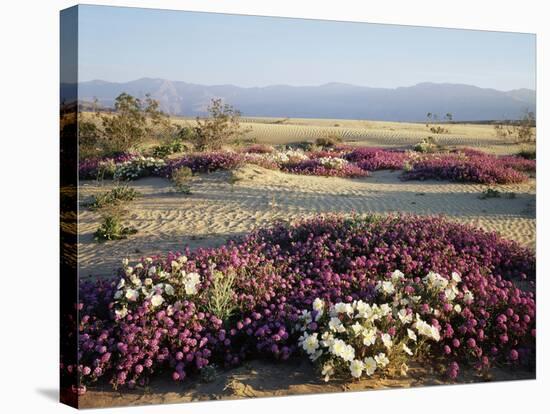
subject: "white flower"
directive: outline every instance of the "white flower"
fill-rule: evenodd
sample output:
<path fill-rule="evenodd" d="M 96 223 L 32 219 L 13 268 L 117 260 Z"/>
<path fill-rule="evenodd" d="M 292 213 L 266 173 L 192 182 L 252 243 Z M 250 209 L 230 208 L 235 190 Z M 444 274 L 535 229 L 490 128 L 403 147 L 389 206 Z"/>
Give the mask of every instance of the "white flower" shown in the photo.
<path fill-rule="evenodd" d="M 151 257 L 147 257 L 146 259 L 145 257 L 145 262 L 149 264 L 151 264 L 153 261 Z"/>
<path fill-rule="evenodd" d="M 380 353 L 374 357 L 375 361 L 376 361 L 377 365 L 383 368 L 388 365 L 390 361 L 384 353 Z"/>
<path fill-rule="evenodd" d="M 321 374 L 324 376 L 324 381 L 327 382 L 330 380 L 330 376 L 333 375 L 334 375 L 334 368 L 332 364 L 328 363 L 327 363 L 323 366 Z"/>
<path fill-rule="evenodd" d="M 125 273 L 126 275 L 130 275 L 132 274 L 134 269 L 130 266 L 126 266 L 125 269 Z"/>
<path fill-rule="evenodd" d="M 134 275 L 131 275 L 130 278 L 131 283 L 137 287 L 140 287 L 142 283 L 140 278 Z"/>
<path fill-rule="evenodd" d="M 318 348 L 319 347 L 319 343 L 317 337 L 317 333 L 313 333 L 315 334 L 304 336 L 302 342 L 302 348 L 310 355 L 314 353 Z"/>
<path fill-rule="evenodd" d="M 407 329 L 407 333 L 409 338 L 414 341 L 418 340 L 417 339 L 417 337 L 414 331 L 410 329 Z"/>
<path fill-rule="evenodd" d="M 181 266 L 179 262 L 172 260 L 171 262 L 171 266 L 172 270 L 178 270 L 180 267 Z"/>
<path fill-rule="evenodd" d="M 313 302 L 312 306 L 313 310 L 314 310 L 317 312 L 316 319 L 317 320 L 323 315 L 324 309 L 324 302 L 322 299 L 318 298 L 316 298 Z"/>
<path fill-rule="evenodd" d="M 185 264 L 187 261 L 187 257 L 183 255 L 179 257 L 178 256 L 178 260 L 177 258 L 178 262 L 179 262 L 183 264 Z"/>
<path fill-rule="evenodd" d="M 156 266 L 151 266 L 148 271 L 148 276 L 150 276 L 150 277 L 156 274 Z"/>
<path fill-rule="evenodd" d="M 191 295 L 196 294 L 197 292 L 197 286 L 200 282 L 200 275 L 197 273 L 192 272 L 194 273 L 191 273 L 187 274 L 186 279 L 184 283 L 185 289 L 186 294 Z"/>
<path fill-rule="evenodd" d="M 462 309 L 460 305 L 458 304 L 457 303 L 454 307 L 454 311 L 457 313 L 461 313 Z"/>
<path fill-rule="evenodd" d="M 340 303 L 335 304 L 331 312 L 332 315 L 342 314 L 344 313 L 348 314 L 352 314 L 353 313 L 353 309 L 352 305 L 348 303 L 344 303 L 340 302 Z"/>
<path fill-rule="evenodd" d="M 158 273 L 159 278 L 164 279 L 168 278 L 171 275 L 167 272 L 162 270 Z"/>
<path fill-rule="evenodd" d="M 129 263 L 129 262 L 128 258 L 124 258 L 123 260 L 122 258 L 122 265 L 125 267 L 127 267 Z"/>
<path fill-rule="evenodd" d="M 354 359 L 350 364 L 350 370 L 352 377 L 356 378 L 360 378 L 362 374 L 364 368 L 364 364 L 362 361 Z"/>
<path fill-rule="evenodd" d="M 344 332 L 345 330 L 345 328 L 339 318 L 335 317 L 332 317 L 330 320 L 328 325 L 331 330 L 335 332 Z"/>
<path fill-rule="evenodd" d="M 392 313 L 392 310 L 390 306 L 386 303 L 385 303 L 381 305 L 379 309 L 382 316 L 386 316 Z"/>
<path fill-rule="evenodd" d="M 175 292 L 175 291 L 172 285 L 168 284 L 167 283 L 164 287 L 165 292 L 169 295 L 173 295 Z"/>
<path fill-rule="evenodd" d="M 367 330 L 363 330 L 363 345 L 368 346 L 373 345 L 376 341 L 376 339 L 377 329 L 375 328 Z"/>
<path fill-rule="evenodd" d="M 468 290 L 464 294 L 464 302 L 469 305 L 470 304 L 473 302 L 474 298 L 474 297 L 473 293 Z"/>
<path fill-rule="evenodd" d="M 461 282 L 462 279 L 461 278 L 460 274 L 459 274 L 456 272 L 452 272 L 452 280 L 457 283 Z"/>
<path fill-rule="evenodd" d="M 447 300 L 452 301 L 456 298 L 456 288 L 452 287 L 453 288 L 447 288 L 444 293 Z"/>
<path fill-rule="evenodd" d="M 123 318 L 127 315 L 128 311 L 126 307 L 123 307 L 123 308 L 115 310 L 115 315 L 119 318 Z"/>
<path fill-rule="evenodd" d="M 391 275 L 391 279 L 393 283 L 396 283 L 401 280 L 404 279 L 405 275 L 399 270 L 395 270 Z"/>
<path fill-rule="evenodd" d="M 402 350 L 403 348 L 404 352 L 411 356 L 413 355 L 413 354 L 410 348 L 404 343 L 402 345 Z"/>
<path fill-rule="evenodd" d="M 146 278 L 144 281 L 144 284 L 147 286 L 152 286 L 153 282 L 154 281 L 150 278 Z"/>
<path fill-rule="evenodd" d="M 123 295 L 123 291 L 121 290 L 117 290 L 114 295 L 114 299 L 116 300 L 120 299 Z"/>
<path fill-rule="evenodd" d="M 135 265 L 135 269 L 141 269 L 143 268 L 143 264 L 141 263 L 139 263 Z"/>
<path fill-rule="evenodd" d="M 131 289 L 127 289 L 125 293 L 125 295 L 126 299 L 133 302 L 137 300 L 139 296 L 139 292 L 137 290 Z"/>
<path fill-rule="evenodd" d="M 331 347 L 332 344 L 334 340 L 334 336 L 329 332 L 327 331 L 323 333 L 321 337 L 321 345 L 325 347 Z"/>
<path fill-rule="evenodd" d="M 391 337 L 388 333 L 384 333 L 383 335 L 382 333 L 381 339 L 384 345 L 387 349 L 392 349 L 390 348 L 394 345 L 393 344 Z"/>
<path fill-rule="evenodd" d="M 342 352 L 341 353 L 340 357 L 345 361 L 349 362 L 353 360 L 355 357 L 355 349 L 350 345 L 346 345 Z"/>
<path fill-rule="evenodd" d="M 383 282 L 378 282 L 377 286 L 377 290 L 380 290 L 386 294 L 392 294 L 395 292 L 395 288 L 392 282 L 393 281 L 381 281 Z"/>
<path fill-rule="evenodd" d="M 369 357 L 364 360 L 364 369 L 367 375 L 370 376 L 375 372 L 377 367 L 377 363 L 375 359 L 371 357 Z"/>
<path fill-rule="evenodd" d="M 360 300 L 356 302 L 355 307 L 357 313 L 356 318 L 368 318 L 370 315 L 372 310 L 369 304 L 366 303 Z"/>
<path fill-rule="evenodd" d="M 159 306 L 164 302 L 164 298 L 160 294 L 156 294 L 152 296 L 151 300 L 151 304 L 155 307 Z"/>
<path fill-rule="evenodd" d="M 359 335 L 363 330 L 364 329 L 362 325 L 357 322 L 351 326 L 351 328 L 355 335 Z"/>
<path fill-rule="evenodd" d="M 408 324 L 408 323 L 412 322 L 413 315 L 407 312 L 407 309 L 402 308 L 398 313 L 399 320 L 404 324 Z"/>
<path fill-rule="evenodd" d="M 125 280 L 122 278 L 121 278 L 117 286 L 117 289 L 123 289 L 121 288 L 125 286 Z"/>

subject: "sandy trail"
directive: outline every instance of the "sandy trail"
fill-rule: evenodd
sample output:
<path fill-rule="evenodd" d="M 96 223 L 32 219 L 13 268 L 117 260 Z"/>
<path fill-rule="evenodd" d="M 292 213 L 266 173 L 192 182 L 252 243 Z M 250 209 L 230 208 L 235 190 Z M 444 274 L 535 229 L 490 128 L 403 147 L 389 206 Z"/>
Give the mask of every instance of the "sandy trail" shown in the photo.
<path fill-rule="evenodd" d="M 293 175 L 252 166 L 246 166 L 234 172 L 237 182 L 230 184 L 230 172 L 219 172 L 198 176 L 193 182 L 191 195 L 174 194 L 169 181 L 161 178 L 142 179 L 131 183 L 143 195 L 129 205 L 129 214 L 124 224 L 137 228 L 138 233 L 128 239 L 99 244 L 94 242 L 92 235 L 99 225 L 99 215 L 86 209 L 81 210 L 79 225 L 79 243 L 80 277 L 103 277 L 112 275 L 124 256 L 136 260 L 143 256 L 181 250 L 187 244 L 190 248 L 218 246 L 228 239 L 280 220 L 291 220 L 328 212 L 347 213 L 385 213 L 442 214 L 454 220 L 475 225 L 489 231 L 497 231 L 504 237 L 515 240 L 531 248 L 535 247 L 535 179 L 523 184 L 492 186 L 503 192 L 515 192 L 515 198 L 478 199 L 486 185 L 453 183 L 442 181 L 399 181 L 400 172 L 378 171 L 368 178 L 348 179 Z M 102 187 L 92 180 L 80 184 L 80 200 L 84 201 L 93 194 L 109 189 L 114 183 L 106 181 Z"/>
<path fill-rule="evenodd" d="M 328 383 L 323 382 L 313 368 L 312 364 L 301 359 L 296 359 L 283 363 L 255 360 L 246 363 L 238 368 L 219 371 L 212 382 L 205 383 L 193 378 L 180 384 L 170 380 L 155 379 L 147 389 L 126 390 L 122 393 L 113 391 L 110 385 L 92 387 L 80 400 L 81 408 L 121 406 L 126 405 L 161 404 L 216 400 L 273 397 L 279 396 L 375 390 L 398 388 L 407 388 L 449 384 L 431 369 L 415 364 L 411 365 L 407 376 L 396 375 L 391 377 L 377 375 L 357 381 L 346 381 L 333 380 Z M 462 372 L 457 379 L 458 383 L 531 379 L 535 378 L 534 372 L 526 371 L 515 368 L 514 370 L 493 368 L 486 378 L 472 371 Z"/>

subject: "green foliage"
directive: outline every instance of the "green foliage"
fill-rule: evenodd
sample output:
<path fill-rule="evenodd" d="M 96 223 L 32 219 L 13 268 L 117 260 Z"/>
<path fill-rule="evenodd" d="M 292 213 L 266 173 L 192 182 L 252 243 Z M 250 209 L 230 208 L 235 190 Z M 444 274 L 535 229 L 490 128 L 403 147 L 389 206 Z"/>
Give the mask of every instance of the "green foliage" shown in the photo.
<path fill-rule="evenodd" d="M 124 202 L 129 202 L 133 200 L 141 194 L 138 191 L 125 185 L 126 186 L 118 186 L 107 192 L 105 192 L 93 197 L 93 199 L 86 205 L 92 210 L 96 210 L 112 206 L 117 206 Z"/>
<path fill-rule="evenodd" d="M 207 299 L 206 310 L 223 320 L 227 320 L 233 313 L 236 308 L 236 304 L 234 298 L 234 292 L 232 288 L 236 277 L 235 270 L 230 269 L 223 273 L 217 270 L 213 270 L 213 276 L 212 283 L 208 290 Z"/>
<path fill-rule="evenodd" d="M 98 242 L 102 242 L 110 240 L 115 240 L 126 239 L 130 235 L 137 233 L 137 229 L 126 227 L 122 225 L 120 216 L 117 214 L 105 214 L 103 217 L 102 223 L 99 227 L 94 234 L 94 240 Z"/>
<path fill-rule="evenodd" d="M 534 160 L 536 159 L 536 149 L 534 148 L 530 149 L 526 148 L 524 148 L 517 152 L 516 155 L 525 159 Z"/>
<path fill-rule="evenodd" d="M 209 117 L 204 119 L 197 117 L 196 120 L 197 125 L 193 129 L 193 134 L 190 138 L 198 151 L 213 150 L 217 150 L 221 149 L 223 145 L 240 139 L 246 131 L 241 128 L 240 123 L 240 112 L 227 104 L 223 104 L 221 99 L 212 99 L 210 106 L 208 107 Z"/>
<path fill-rule="evenodd" d="M 436 141 L 434 137 L 428 136 L 430 137 L 425 138 L 420 142 L 414 145 L 413 150 L 417 152 L 424 153 L 432 153 L 438 151 L 440 148 Z"/>
<path fill-rule="evenodd" d="M 80 120 L 79 127 L 80 158 L 82 159 L 93 156 L 103 156 L 135 150 L 147 139 L 162 140 L 172 139 L 177 130 L 170 122 L 169 117 L 160 110 L 158 102 L 147 95 L 144 101 L 122 92 L 115 100 L 114 108 L 112 112 L 107 113 L 96 111 L 94 121 Z"/>
<path fill-rule="evenodd" d="M 188 167 L 181 167 L 173 171 L 172 176 L 172 180 L 175 190 L 180 193 L 187 194 L 191 193 L 190 187 L 190 183 L 193 177 L 192 170 Z"/>

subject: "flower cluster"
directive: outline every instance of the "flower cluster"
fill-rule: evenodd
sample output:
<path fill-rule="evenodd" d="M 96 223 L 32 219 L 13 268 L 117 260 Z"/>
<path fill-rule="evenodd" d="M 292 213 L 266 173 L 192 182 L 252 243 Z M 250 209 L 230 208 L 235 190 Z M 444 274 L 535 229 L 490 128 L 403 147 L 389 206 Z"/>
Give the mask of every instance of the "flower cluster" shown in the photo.
<path fill-rule="evenodd" d="M 411 155 L 404 151 L 388 150 L 372 147 L 359 147 L 344 155 L 349 162 L 354 162 L 361 168 L 368 171 L 385 170 L 399 170 L 403 169 L 404 163 L 409 159 Z"/>
<path fill-rule="evenodd" d="M 313 159 L 296 162 L 289 162 L 282 165 L 281 168 L 283 171 L 295 174 L 325 176 L 345 177 L 350 178 L 369 176 L 369 172 L 361 168 L 354 163 L 350 163 L 343 159 L 339 158 L 330 158 L 326 157 L 324 158 Z"/>
<path fill-rule="evenodd" d="M 345 307 L 352 306 L 354 318 L 368 304 L 371 310 L 387 304 L 390 311 L 372 325 L 361 319 L 362 329 L 376 326 L 376 350 L 363 356 L 354 347 L 354 373 L 377 370 L 369 356 L 381 367 L 386 359 L 398 361 L 383 343 L 399 344 L 404 338 L 404 325 L 430 344 L 428 352 L 408 338 L 406 345 L 413 354 L 429 352 L 429 359 L 446 363 L 450 378 L 456 377 L 463 366 L 482 369 L 495 362 L 510 364 L 532 364 L 535 356 L 535 300 L 534 291 L 535 259 L 530 251 L 497 235 L 434 217 L 397 216 L 321 216 L 291 224 L 280 224 L 260 230 L 220 247 L 145 259 L 130 268 L 125 261 L 120 275 L 108 281 L 82 283 L 80 289 L 79 360 L 63 360 L 64 372 L 78 370 L 84 385 L 99 379 L 107 379 L 115 386 L 143 385 L 153 376 L 168 372 L 178 381 L 210 364 L 233 366 L 250 357 L 268 357 L 284 360 L 301 348 L 315 349 L 315 339 L 298 340 L 304 332 L 294 332 L 295 324 L 303 324 L 303 309 L 313 309 L 306 331 L 320 341 L 325 330 L 343 340 L 340 324 L 330 316 L 332 306 Z M 221 319 L 214 303 L 217 281 L 229 275 L 222 303 L 230 316 Z M 334 348 L 338 358 L 349 358 L 352 349 L 339 345 Z M 340 312 L 338 317 L 346 332 L 356 323 Z M 394 269 L 400 269 L 403 274 L 397 281 Z M 315 319 L 322 308 L 325 319 Z M 401 344 L 404 355 L 411 356 Z"/>
<path fill-rule="evenodd" d="M 378 281 L 375 286 L 376 295 L 371 303 L 359 299 L 349 303 L 341 302 L 331 305 L 319 298 L 314 299 L 311 311 L 303 310 L 297 329 L 303 332 L 298 344 L 316 364 L 326 381 L 335 375 L 347 378 L 360 378 L 364 375 L 371 376 L 378 371 L 408 372 L 407 362 L 416 356 L 428 352 L 430 342 L 437 342 L 441 340 L 441 326 L 436 319 L 432 324 L 424 320 L 425 308 L 436 309 L 447 306 L 450 318 L 461 312 L 462 306 L 457 299 L 466 297 L 473 300 L 468 288 L 460 288 L 461 276 L 454 272 L 450 280 L 432 271 L 419 282 L 407 277 L 397 269 L 387 279 Z M 439 295 L 444 292 L 444 298 Z"/>
<path fill-rule="evenodd" d="M 79 161 L 79 175 L 80 179 L 95 179 L 102 174 L 104 178 L 112 178 L 117 165 L 131 160 L 139 156 L 139 154 L 129 153 L 121 153 L 110 157 L 90 158 Z"/>
<path fill-rule="evenodd" d="M 195 153 L 186 155 L 181 158 L 170 161 L 165 172 L 166 176 L 170 177 L 172 172 L 182 167 L 187 167 L 191 169 L 193 173 L 208 173 L 220 170 L 229 170 L 234 169 L 243 164 L 243 158 L 241 154 L 227 151 L 228 152 Z"/>
<path fill-rule="evenodd" d="M 501 184 L 518 183 L 527 180 L 528 176 L 519 170 L 525 169 L 525 160 L 510 161 L 516 157 L 507 157 L 503 159 L 485 154 L 478 156 L 479 152 L 470 150 L 468 153 L 434 154 L 423 157 L 412 164 L 411 168 L 404 172 L 402 176 L 403 180 L 421 180 L 432 179 L 489 184 Z"/>
<path fill-rule="evenodd" d="M 195 173 L 207 173 L 219 170 L 232 170 L 246 163 L 297 174 L 346 177 L 350 178 L 368 176 L 370 171 L 385 170 L 403 170 L 402 179 L 407 180 L 417 180 L 434 179 L 491 184 L 502 184 L 523 182 L 529 177 L 526 173 L 534 173 L 536 169 L 536 161 L 514 156 L 495 156 L 476 150 L 467 148 L 445 153 L 422 154 L 410 151 L 389 150 L 371 147 L 337 147 L 327 150 L 306 151 L 291 149 L 276 151 L 273 147 L 262 145 L 255 145 L 238 152 L 189 153 L 180 158 L 166 161 L 161 159 L 147 158 L 132 154 L 122 154 L 116 157 L 85 160 L 80 163 L 79 170 L 81 179 L 95 178 L 100 175 L 106 178 L 134 179 L 149 175 L 171 177 L 172 172 L 182 167 L 188 167 Z"/>
<path fill-rule="evenodd" d="M 164 168 L 166 164 L 164 160 L 152 157 L 147 157 L 140 156 L 130 159 L 132 160 L 125 161 L 116 165 L 113 176 L 114 179 L 129 181 L 148 176 L 158 176 Z"/>

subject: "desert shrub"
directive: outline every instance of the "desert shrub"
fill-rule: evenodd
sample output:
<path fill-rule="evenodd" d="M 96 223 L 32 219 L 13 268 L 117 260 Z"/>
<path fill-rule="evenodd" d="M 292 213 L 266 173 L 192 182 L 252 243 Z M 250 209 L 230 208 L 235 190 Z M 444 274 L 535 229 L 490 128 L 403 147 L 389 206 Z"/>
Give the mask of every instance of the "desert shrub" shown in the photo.
<path fill-rule="evenodd" d="M 327 136 L 318 138 L 314 141 L 316 145 L 324 148 L 329 147 L 333 147 L 342 142 L 342 137 L 334 134 L 328 134 Z"/>
<path fill-rule="evenodd" d="M 516 143 L 529 143 L 535 141 L 535 134 L 536 120 L 534 112 L 525 111 L 523 117 L 517 121 L 506 120 L 501 123 L 494 125 L 496 136 L 502 139 L 513 138 Z"/>
<path fill-rule="evenodd" d="M 231 271 L 224 273 L 213 269 L 212 276 L 212 281 L 207 294 L 207 302 L 204 308 L 209 312 L 222 320 L 228 320 L 237 309 L 237 305 L 235 299 L 235 293 L 233 290 L 233 286 L 236 276 L 236 271 Z"/>
<path fill-rule="evenodd" d="M 253 154 L 270 154 L 274 152 L 275 152 L 275 148 L 273 146 L 265 144 L 256 144 L 248 147 L 243 150 L 244 153 Z"/>
<path fill-rule="evenodd" d="M 137 230 L 133 228 L 123 226 L 120 215 L 118 214 L 107 213 L 102 216 L 102 221 L 100 227 L 96 231 L 93 236 L 95 241 L 100 242 L 116 240 L 125 239 L 130 235 L 137 233 Z"/>
<path fill-rule="evenodd" d="M 306 325 L 308 334 L 339 327 L 338 321 L 314 320 L 321 300 L 325 311 L 352 308 L 354 313 L 377 309 L 384 313 L 391 304 L 392 320 L 377 322 L 376 347 L 386 347 L 386 343 L 400 344 L 404 336 L 403 320 L 411 319 L 409 327 L 420 341 L 426 336 L 430 346 L 407 344 L 413 355 L 404 348 L 394 357 L 418 357 L 417 351 L 429 361 L 444 364 L 450 379 L 455 378 L 462 367 L 483 369 L 493 364 L 532 367 L 535 356 L 535 260 L 532 252 L 498 235 L 435 217 L 396 216 L 321 216 L 291 224 L 277 224 L 220 247 L 144 259 L 131 267 L 125 260 L 119 276 L 108 281 L 82 281 L 80 286 L 79 361 L 65 359 L 62 365 L 64 372 L 80 370 L 84 386 L 101 378 L 110 381 L 114 387 L 144 385 L 155 375 L 171 375 L 176 382 L 213 364 L 229 367 L 253 357 L 269 357 L 284 361 L 305 345 L 299 338 L 307 312 L 311 312 L 312 323 Z M 231 317 L 222 320 L 208 310 L 217 273 L 235 275 L 231 288 L 236 305 Z M 350 335 L 353 325 L 343 313 L 340 321 Z M 411 299 L 395 304 L 396 294 Z"/>
<path fill-rule="evenodd" d="M 164 158 L 168 156 L 173 154 L 182 152 L 186 150 L 187 148 L 183 142 L 179 139 L 175 139 L 171 141 L 164 144 L 158 145 L 154 147 L 151 152 L 152 156 L 156 158 Z"/>
<path fill-rule="evenodd" d="M 120 152 L 127 152 L 131 150 L 136 150 L 144 141 L 148 137 L 162 138 L 166 134 L 171 134 L 171 126 L 166 115 L 161 112 L 158 107 L 158 102 L 148 97 L 143 101 L 126 93 L 121 93 L 115 100 L 114 111 L 108 114 L 96 113 L 96 117 L 102 126 L 96 129 L 97 137 L 97 142 L 103 149 L 104 153 L 110 154 Z"/>
<path fill-rule="evenodd" d="M 246 131 L 241 128 L 240 123 L 240 112 L 227 104 L 223 104 L 221 99 L 212 99 L 210 106 L 208 107 L 209 117 L 202 119 L 198 117 L 196 120 L 197 126 L 193 128 L 193 134 L 191 138 L 196 150 L 200 151 L 209 150 L 220 150 L 224 144 L 230 143 L 242 137 Z"/>
<path fill-rule="evenodd" d="M 516 156 L 519 157 L 529 160 L 536 160 L 536 150 L 535 148 L 531 149 L 528 149 L 524 148 L 517 152 Z"/>
<path fill-rule="evenodd" d="M 430 132 L 431 132 L 435 134 L 442 134 L 449 133 L 449 130 L 446 128 L 439 126 L 432 126 L 429 128 Z"/>
<path fill-rule="evenodd" d="M 190 184 L 193 177 L 193 173 L 191 169 L 183 166 L 176 169 L 172 171 L 172 175 L 171 177 L 173 185 L 176 191 L 180 193 L 187 194 L 191 194 L 191 189 Z"/>
<path fill-rule="evenodd" d="M 499 190 L 490 188 L 486 188 L 482 193 L 479 198 L 482 199 L 497 198 L 501 198 L 502 194 Z"/>
<path fill-rule="evenodd" d="M 413 150 L 417 152 L 424 153 L 432 153 L 438 151 L 439 147 L 436 141 L 432 136 L 425 138 L 420 142 L 414 145 Z"/>
<path fill-rule="evenodd" d="M 125 185 L 121 186 L 118 186 L 114 188 L 107 192 L 102 193 L 93 197 L 92 200 L 86 205 L 92 210 L 96 210 L 112 206 L 117 206 L 124 202 L 129 202 L 133 200 L 141 194 L 138 191 Z"/>

